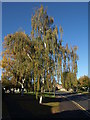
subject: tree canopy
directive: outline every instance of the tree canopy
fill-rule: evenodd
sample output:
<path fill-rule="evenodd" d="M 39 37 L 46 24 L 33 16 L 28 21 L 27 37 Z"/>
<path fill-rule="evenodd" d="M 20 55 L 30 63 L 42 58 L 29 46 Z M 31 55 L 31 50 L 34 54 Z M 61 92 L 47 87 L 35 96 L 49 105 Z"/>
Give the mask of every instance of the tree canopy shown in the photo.
<path fill-rule="evenodd" d="M 78 84 L 80 88 L 85 87 L 90 87 L 90 78 L 88 76 L 84 75 L 85 76 L 80 77 L 78 81 Z"/>
<path fill-rule="evenodd" d="M 69 87 L 76 86 L 77 82 L 77 76 L 78 68 L 77 63 L 78 59 L 77 50 L 77 46 L 71 47 L 71 49 L 70 50 L 68 44 L 65 45 L 67 46 L 63 46 L 62 38 L 63 34 L 63 30 L 61 26 L 59 28 L 54 24 L 54 20 L 53 17 L 48 16 L 46 8 L 45 10 L 41 4 L 41 7 L 37 9 L 31 19 L 31 24 L 32 30 L 30 34 L 30 36 L 25 34 L 26 33 L 21 31 L 5 36 L 3 46 L 4 50 L 2 54 L 3 59 L 2 60 L 1 64 L 3 69 L 2 76 L 2 81 L 6 80 L 12 80 L 22 84 L 22 79 L 25 79 L 25 85 L 28 87 L 33 86 L 33 89 L 36 94 L 36 96 L 41 89 L 42 88 L 48 91 L 55 89 L 55 83 L 58 82 L 58 84 L 61 80 L 63 87 L 67 88 Z M 60 38 L 58 38 L 58 35 L 60 31 Z"/>

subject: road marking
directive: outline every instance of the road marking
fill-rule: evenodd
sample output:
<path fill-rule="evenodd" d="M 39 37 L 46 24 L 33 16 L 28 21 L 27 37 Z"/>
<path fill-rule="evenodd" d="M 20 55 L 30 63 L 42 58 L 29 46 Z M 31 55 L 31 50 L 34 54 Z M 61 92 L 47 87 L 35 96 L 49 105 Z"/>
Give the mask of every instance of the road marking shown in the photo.
<path fill-rule="evenodd" d="M 81 105 L 74 101 L 69 99 L 69 98 L 66 97 L 67 97 L 62 95 L 61 97 L 65 98 L 73 103 L 74 104 L 80 109 L 90 118 L 90 113 L 83 107 Z M 87 114 L 86 113 L 87 113 Z"/>
<path fill-rule="evenodd" d="M 83 107 L 81 105 L 74 101 L 70 101 L 73 103 L 79 108 L 82 110 L 83 110 L 83 112 L 89 117 L 90 117 L 90 113 Z M 88 114 L 86 114 L 86 113 L 87 113 Z"/>
<path fill-rule="evenodd" d="M 70 101 L 73 103 L 78 107 L 83 110 L 86 111 L 86 109 L 81 106 L 79 106 L 81 105 L 74 101 Z"/>
<path fill-rule="evenodd" d="M 83 110 L 83 111 L 89 118 L 90 116 L 90 114 L 86 109 L 76 102 L 72 100 L 71 100 L 65 96 L 61 96 L 67 99 L 77 106 L 79 109 Z M 86 113 L 87 113 L 88 114 L 86 114 Z"/>
<path fill-rule="evenodd" d="M 81 105 L 74 101 L 69 99 L 69 98 L 66 97 L 69 95 L 65 96 L 61 95 L 61 97 L 65 98 L 70 101 L 74 104 L 85 113 L 89 118 L 90 116 L 90 112 L 89 112 L 83 107 Z M 85 97 L 81 97 L 84 98 L 85 100 Z M 90 100 L 89 98 L 88 100 Z M 88 114 L 86 114 L 86 113 L 87 113 Z"/>

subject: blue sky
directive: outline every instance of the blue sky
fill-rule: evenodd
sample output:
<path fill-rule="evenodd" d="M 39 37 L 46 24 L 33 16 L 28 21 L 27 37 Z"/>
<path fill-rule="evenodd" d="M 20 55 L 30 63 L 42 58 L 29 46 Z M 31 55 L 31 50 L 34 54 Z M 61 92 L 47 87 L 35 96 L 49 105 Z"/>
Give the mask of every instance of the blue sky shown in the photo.
<path fill-rule="evenodd" d="M 78 68 L 78 73 L 77 77 L 79 78 L 79 77 L 84 75 L 88 75 L 88 3 L 52 3 L 27 3 L 23 2 L 25 3 L 3 3 L 2 10 L 2 37 L 6 36 L 8 34 L 16 32 L 19 28 L 21 28 L 26 31 L 24 32 L 29 35 L 31 30 L 31 18 L 32 14 L 36 7 L 40 7 L 41 4 L 45 7 L 47 7 L 47 9 L 48 15 L 53 17 L 54 19 L 54 24 L 58 26 L 62 26 L 64 32 L 63 37 L 63 44 L 64 46 L 67 42 L 69 46 L 72 45 L 72 46 L 77 45 L 78 47 L 78 49 L 77 54 L 79 55 Z"/>

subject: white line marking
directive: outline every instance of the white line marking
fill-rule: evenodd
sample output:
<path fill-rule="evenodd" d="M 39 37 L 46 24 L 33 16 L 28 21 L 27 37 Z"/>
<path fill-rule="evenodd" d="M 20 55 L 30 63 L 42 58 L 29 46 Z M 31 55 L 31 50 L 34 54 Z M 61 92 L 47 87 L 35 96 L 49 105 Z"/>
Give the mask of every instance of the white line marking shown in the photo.
<path fill-rule="evenodd" d="M 65 96 L 61 95 L 61 97 L 65 98 L 72 102 L 74 104 L 80 109 L 84 111 L 83 112 L 89 117 L 90 117 L 90 111 L 89 113 L 86 109 L 76 102 L 72 100 L 71 100 Z M 90 100 L 89 98 L 88 100 Z M 84 98 L 84 97 L 83 96 L 83 98 Z M 87 113 L 88 114 L 86 114 L 86 113 Z"/>
<path fill-rule="evenodd" d="M 84 113 L 88 113 L 85 115 L 89 115 L 87 116 L 90 117 L 90 113 L 83 107 L 81 105 L 74 101 L 70 101 L 73 103 L 79 108 L 82 110 L 83 110 Z"/>
<path fill-rule="evenodd" d="M 90 117 L 90 113 L 84 108 L 79 104 L 76 102 L 72 100 L 71 100 L 65 96 L 61 96 L 67 99 L 77 106 L 79 109 L 83 110 L 83 112 L 89 117 Z M 86 114 L 86 113 L 87 113 L 88 114 Z"/>
<path fill-rule="evenodd" d="M 73 103 L 74 104 L 80 109 L 90 118 L 90 113 L 84 108 L 79 104 L 78 103 L 72 100 L 70 100 L 69 98 L 66 97 L 66 96 L 62 96 L 63 98 L 65 98 Z M 87 114 L 86 113 L 87 113 Z"/>
<path fill-rule="evenodd" d="M 73 103 L 78 107 L 83 110 L 86 111 L 86 109 L 81 106 L 79 106 L 81 105 L 74 101 L 70 101 Z"/>

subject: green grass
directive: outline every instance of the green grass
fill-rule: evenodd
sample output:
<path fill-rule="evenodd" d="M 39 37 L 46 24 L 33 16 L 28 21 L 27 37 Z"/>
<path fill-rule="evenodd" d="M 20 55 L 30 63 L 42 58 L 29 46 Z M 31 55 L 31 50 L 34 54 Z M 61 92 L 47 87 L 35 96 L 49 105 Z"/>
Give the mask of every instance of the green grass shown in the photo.
<path fill-rule="evenodd" d="M 44 93 L 42 94 L 44 98 L 45 97 L 55 98 L 54 94 L 50 93 Z"/>
<path fill-rule="evenodd" d="M 33 92 L 27 92 L 29 93 L 25 92 L 24 93 L 24 94 L 28 94 L 35 95 L 35 93 Z"/>
<path fill-rule="evenodd" d="M 37 116 L 38 116 L 41 115 L 39 116 L 46 115 L 50 115 L 54 113 L 60 112 L 60 102 L 58 102 L 57 103 L 56 98 L 48 97 L 44 97 L 43 98 L 42 104 L 39 104 L 39 100 L 40 99 L 36 100 L 36 96 L 32 93 L 28 93 L 30 94 L 24 94 L 24 96 L 22 96 L 19 94 L 12 95 L 12 99 L 13 99 L 17 102 L 20 107 L 21 108 L 26 111 L 32 113 L 32 115 Z M 46 93 L 46 96 L 49 94 L 47 93 Z"/>
<path fill-rule="evenodd" d="M 90 92 L 79 90 L 76 92 L 79 93 L 86 94 Z"/>
<path fill-rule="evenodd" d="M 44 105 L 52 107 L 56 107 L 60 105 L 60 102 L 50 102 L 46 103 L 43 103 L 43 105 Z"/>
<path fill-rule="evenodd" d="M 36 116 L 41 115 L 46 115 L 54 113 L 60 112 L 60 103 L 58 102 L 52 102 L 54 98 L 55 99 L 56 98 L 47 97 L 43 97 L 43 103 L 41 104 L 39 104 L 39 100 L 37 100 L 35 99 L 35 95 L 31 93 L 27 94 L 26 93 L 23 97 L 19 98 L 18 96 L 13 98 L 16 99 L 18 103 L 21 107 L 23 109 L 26 111 L 28 111 L 34 115 Z"/>
<path fill-rule="evenodd" d="M 60 112 L 60 102 L 49 102 L 47 103 L 43 103 L 42 105 L 51 107 L 51 113 L 55 114 L 56 113 Z"/>
<path fill-rule="evenodd" d="M 19 103 L 22 108 L 26 110 L 31 112 L 32 114 L 36 116 L 41 115 L 46 115 L 55 113 L 60 112 L 60 103 L 58 102 L 51 102 L 39 104 L 34 101 L 28 101 L 25 103 L 24 101 L 20 101 Z"/>
<path fill-rule="evenodd" d="M 86 91 L 84 92 L 82 93 L 85 94 L 90 93 Z"/>
<path fill-rule="evenodd" d="M 44 97 L 55 98 L 54 93 L 50 92 L 47 92 L 43 93 L 39 93 L 38 96 L 42 95 Z M 25 92 L 24 94 L 35 95 L 35 93 L 33 92 L 27 92 L 29 93 Z"/>

